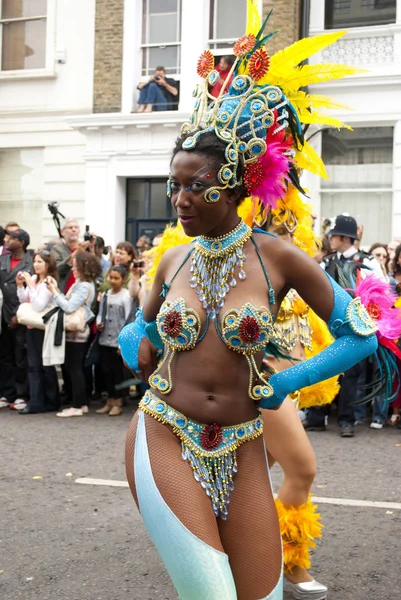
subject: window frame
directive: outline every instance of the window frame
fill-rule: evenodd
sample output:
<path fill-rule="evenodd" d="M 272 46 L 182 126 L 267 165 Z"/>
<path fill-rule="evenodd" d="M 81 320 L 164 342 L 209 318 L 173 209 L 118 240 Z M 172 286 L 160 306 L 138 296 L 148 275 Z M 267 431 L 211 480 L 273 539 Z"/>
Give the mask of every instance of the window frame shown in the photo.
<path fill-rule="evenodd" d="M 173 77 L 177 79 L 181 77 L 182 59 L 182 0 L 177 0 L 177 30 L 176 33 L 178 40 L 173 42 L 157 43 L 153 43 L 143 42 L 145 32 L 148 39 L 149 27 L 149 0 L 142 0 L 142 13 L 141 17 L 142 23 L 141 37 L 140 52 L 141 52 L 140 69 L 141 76 L 140 81 L 144 81 L 152 74 L 153 70 L 149 66 L 149 54 L 148 50 L 152 48 L 156 48 L 177 47 L 178 54 L 177 65 L 177 70 L 173 73 L 166 73 L 166 77 Z M 163 15 L 176 13 L 171 13 L 165 12 L 163 13 L 151 13 Z M 144 60 L 145 56 L 145 70 L 143 66 Z M 144 69 L 146 72 L 142 73 Z"/>
<path fill-rule="evenodd" d="M 209 20 L 208 39 L 207 41 L 208 47 L 214 55 L 226 55 L 233 54 L 232 48 L 239 36 L 236 36 L 232 38 L 218 38 L 210 37 L 210 31 L 211 19 L 210 17 L 213 11 L 213 34 L 217 33 L 216 32 L 217 24 L 217 4 L 219 0 L 209 0 Z M 225 46 L 217 47 L 220 44 L 226 44 Z M 259 5 L 259 12 L 261 8 Z M 245 34 L 245 28 L 244 31 Z"/>
<path fill-rule="evenodd" d="M 55 63 L 56 53 L 55 39 L 56 35 L 56 0 L 47 0 L 47 15 L 12 19 L 2 19 L 1 11 L 2 9 L 2 4 L 0 1 L 0 80 L 9 80 L 28 79 L 56 77 L 56 71 Z M 45 67 L 34 69 L 1 70 L 2 63 L 3 31 L 3 22 L 17 22 L 39 20 L 46 17 L 46 40 Z"/>
<path fill-rule="evenodd" d="M 343 22 L 345 23 L 335 24 L 333 18 L 331 20 L 332 25 L 330 27 L 329 24 L 328 13 L 327 8 L 330 0 L 325 0 L 324 5 L 324 27 L 325 31 L 334 31 L 346 28 L 350 29 L 349 34 L 353 30 L 363 28 L 376 26 L 383 27 L 394 25 L 397 23 L 397 13 L 398 5 L 396 0 L 395 7 L 395 13 L 393 21 L 389 21 L 377 23 L 372 20 L 367 22 L 361 23 Z M 352 13 L 352 3 L 358 1 L 361 5 L 363 0 L 350 0 L 351 8 L 351 15 Z M 332 1 L 331 3 L 333 6 L 333 12 L 334 10 L 334 6 Z M 362 5 L 359 9 L 362 10 Z M 331 18 L 333 15 L 331 13 Z"/>

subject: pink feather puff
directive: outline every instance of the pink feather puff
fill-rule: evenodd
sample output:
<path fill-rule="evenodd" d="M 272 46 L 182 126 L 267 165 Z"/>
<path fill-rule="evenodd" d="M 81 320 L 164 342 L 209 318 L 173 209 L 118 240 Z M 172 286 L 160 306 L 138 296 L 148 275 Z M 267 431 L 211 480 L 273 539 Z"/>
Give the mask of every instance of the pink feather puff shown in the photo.
<path fill-rule="evenodd" d="M 276 142 L 268 141 L 266 151 L 262 157 L 257 160 L 263 170 L 263 176 L 258 184 L 252 187 L 251 192 L 252 196 L 259 198 L 265 208 L 271 207 L 275 208 L 277 203 L 277 199 L 281 198 L 285 195 L 286 191 L 285 181 L 288 180 L 288 173 L 290 166 L 290 158 L 283 153 L 288 149 L 288 145 L 284 142 Z"/>
<path fill-rule="evenodd" d="M 357 284 L 356 289 L 356 295 L 360 297 L 361 301 L 376 324 L 380 335 L 389 339 L 398 339 L 401 335 L 401 311 L 397 308 L 393 308 L 395 302 L 397 298 L 393 293 L 390 286 L 376 277 L 375 275 L 371 274 Z"/>

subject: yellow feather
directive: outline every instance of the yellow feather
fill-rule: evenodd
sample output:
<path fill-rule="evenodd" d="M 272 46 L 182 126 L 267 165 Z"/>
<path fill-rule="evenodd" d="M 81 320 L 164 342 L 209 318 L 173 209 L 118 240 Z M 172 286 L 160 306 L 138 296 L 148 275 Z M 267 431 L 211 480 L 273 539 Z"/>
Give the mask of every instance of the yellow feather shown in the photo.
<path fill-rule="evenodd" d="M 261 25 L 260 16 L 257 4 L 257 0 L 247 0 L 247 18 L 246 35 L 251 33 L 256 36 L 260 29 Z"/>
<path fill-rule="evenodd" d="M 343 103 L 332 100 L 330 97 L 322 95 L 315 94 L 306 95 L 308 102 L 309 100 L 309 105 L 313 108 L 335 109 L 348 110 L 353 110 L 351 107 Z"/>
<path fill-rule="evenodd" d="M 316 110 L 312 113 L 303 109 L 299 114 L 300 121 L 305 124 L 319 124 L 326 125 L 337 128 L 345 128 L 352 131 L 352 127 L 335 118 L 330 116 L 323 113 L 318 113 Z"/>
<path fill-rule="evenodd" d="M 356 68 L 348 65 L 324 63 L 324 64 L 305 65 L 305 66 L 295 68 L 286 76 L 278 78 L 275 83 L 284 89 L 288 88 L 293 91 L 306 86 L 316 83 L 320 83 L 341 78 L 347 76 L 366 72 L 366 70 Z"/>
<path fill-rule="evenodd" d="M 304 60 L 328 46 L 332 44 L 347 33 L 346 31 L 340 31 L 302 39 L 294 43 L 290 46 L 278 52 L 271 57 L 270 70 L 272 75 L 280 76 L 280 72 L 284 69 L 295 67 L 301 63 Z"/>
<path fill-rule="evenodd" d="M 296 151 L 295 161 L 300 168 L 307 170 L 312 173 L 321 177 L 324 179 L 328 179 L 328 178 L 325 166 L 321 158 L 312 145 L 305 141 L 302 151 Z"/>

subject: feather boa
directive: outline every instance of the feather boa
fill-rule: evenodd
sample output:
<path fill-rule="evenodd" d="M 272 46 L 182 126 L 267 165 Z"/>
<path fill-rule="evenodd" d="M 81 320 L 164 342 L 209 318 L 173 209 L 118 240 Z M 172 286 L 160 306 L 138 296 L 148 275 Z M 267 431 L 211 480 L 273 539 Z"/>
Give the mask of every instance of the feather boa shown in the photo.
<path fill-rule="evenodd" d="M 296 507 L 285 507 L 281 501 L 277 498 L 275 502 L 278 515 L 281 535 L 283 540 L 284 562 L 285 569 L 290 572 L 296 567 L 309 569 L 311 565 L 310 560 L 310 550 L 316 547 L 315 538 L 321 538 L 323 525 L 320 521 L 320 514 L 316 512 L 317 505 L 312 504 L 310 497 L 306 503 Z"/>

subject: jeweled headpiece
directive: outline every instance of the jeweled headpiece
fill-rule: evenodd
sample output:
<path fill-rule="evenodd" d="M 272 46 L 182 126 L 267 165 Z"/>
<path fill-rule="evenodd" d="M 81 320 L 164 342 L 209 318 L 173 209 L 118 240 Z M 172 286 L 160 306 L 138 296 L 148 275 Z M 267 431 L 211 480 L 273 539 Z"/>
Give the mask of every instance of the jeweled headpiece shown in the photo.
<path fill-rule="evenodd" d="M 212 132 L 226 144 L 225 157 L 226 161 L 218 171 L 218 185 L 209 188 L 204 195 L 207 202 L 217 202 L 223 189 L 232 189 L 240 185 L 245 185 L 250 195 L 259 199 L 264 206 L 274 206 L 277 199 L 285 196 L 289 182 L 302 193 L 298 175 L 299 167 L 320 174 L 324 172 L 324 166 L 319 156 L 304 139 L 304 127 L 312 123 L 343 127 L 343 123 L 323 113 L 316 112 L 316 108 L 339 108 L 329 98 L 305 93 L 301 88 L 313 83 L 339 78 L 360 71 L 349 66 L 329 64 L 299 66 L 302 61 L 339 39 L 346 32 L 337 32 L 300 40 L 288 48 L 277 53 L 270 58 L 264 45 L 276 32 L 264 36 L 263 32 L 271 12 L 261 26 L 256 0 L 248 0 L 248 20 L 246 34 L 237 41 L 233 48 L 236 59 L 216 99 L 210 94 L 209 87 L 215 84 L 221 75 L 214 68 L 214 55 L 207 49 L 198 60 L 197 71 L 204 83 L 195 87 L 193 95 L 196 99 L 191 121 L 182 125 L 181 133 L 187 136 L 182 145 L 185 150 L 195 149 L 199 138 L 207 132 Z M 245 170 L 242 177 L 237 174 L 244 169 L 238 169 L 240 163 Z"/>

